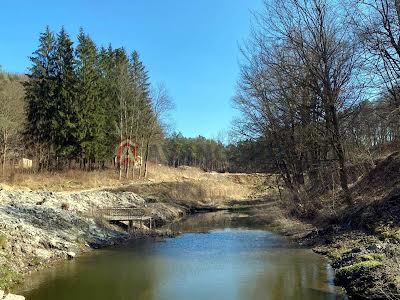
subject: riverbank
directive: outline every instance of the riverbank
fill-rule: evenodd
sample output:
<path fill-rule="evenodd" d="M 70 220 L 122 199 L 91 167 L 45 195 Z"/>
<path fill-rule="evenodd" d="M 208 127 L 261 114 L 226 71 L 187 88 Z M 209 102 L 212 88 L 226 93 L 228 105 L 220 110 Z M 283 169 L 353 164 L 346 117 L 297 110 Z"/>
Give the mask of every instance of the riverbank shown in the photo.
<path fill-rule="evenodd" d="M 229 224 L 244 225 L 269 230 L 285 236 L 304 247 L 310 248 L 315 252 L 328 258 L 335 272 L 335 284 L 344 288 L 351 299 L 365 300 L 370 299 L 399 299 L 400 275 L 400 267 L 399 260 L 400 256 L 399 229 L 392 229 L 388 227 L 380 233 L 346 228 L 339 225 L 324 225 L 302 220 L 289 216 L 277 201 L 268 200 L 263 203 L 259 203 L 256 208 L 237 203 L 232 206 L 230 210 L 241 212 L 228 219 Z"/>
<path fill-rule="evenodd" d="M 133 206 L 146 209 L 154 218 L 158 226 L 176 221 L 184 215 L 196 212 L 225 209 L 235 212 L 246 212 L 230 218 L 229 222 L 243 223 L 244 217 L 249 226 L 271 230 L 286 236 L 329 258 L 336 273 L 336 283 L 344 287 L 354 299 L 398 299 L 400 276 L 399 272 L 400 242 L 398 188 L 400 184 L 398 169 L 400 159 L 396 156 L 384 161 L 352 187 L 352 192 L 355 197 L 355 205 L 345 206 L 338 193 L 333 211 L 330 199 L 323 195 L 318 199 L 321 208 L 315 210 L 314 218 L 299 218 L 292 215 L 276 189 L 274 175 L 206 173 L 194 168 L 167 169 L 151 177 L 146 181 L 125 183 L 106 188 L 91 187 L 83 184 L 80 191 L 75 187 L 60 192 L 60 184 L 46 185 L 50 190 L 36 182 L 25 181 L 16 186 L 4 186 L 0 193 L 0 288 L 10 288 L 22 279 L 23 275 L 48 266 L 61 260 L 70 259 L 79 254 L 93 249 L 122 243 L 132 238 L 122 227 L 106 223 L 93 215 L 93 209 L 112 206 Z M 169 234 L 167 231 L 141 231 L 137 237 Z"/>
<path fill-rule="evenodd" d="M 311 249 L 315 252 L 328 258 L 335 272 L 335 284 L 344 288 L 351 299 L 358 299 L 362 300 L 369 299 L 399 299 L 400 283 L 400 255 L 399 230 L 387 228 L 380 233 L 373 233 L 363 230 L 347 229 L 336 225 L 322 226 L 287 216 L 286 212 L 279 207 L 278 203 L 274 202 L 268 209 L 258 208 L 245 211 L 248 224 L 274 231 L 291 239 L 303 246 Z M 243 214 L 237 218 L 243 219 Z"/>
<path fill-rule="evenodd" d="M 187 212 L 186 208 L 169 203 L 154 202 L 154 199 L 143 198 L 132 192 L 119 192 L 103 191 L 70 193 L 66 194 L 43 191 L 9 191 L 1 190 L 0 198 L 0 289 L 7 289 L 20 281 L 22 275 L 50 265 L 59 260 L 71 259 L 80 254 L 89 250 L 122 243 L 133 237 L 120 226 L 109 224 L 91 213 L 97 208 L 115 206 L 145 208 L 152 216 L 157 224 L 161 225 L 178 218 Z M 142 231 L 138 235 L 162 235 L 166 233 L 159 231 Z"/>
<path fill-rule="evenodd" d="M 79 254 L 95 249 L 120 244 L 133 238 L 170 235 L 169 231 L 144 229 L 135 232 L 135 236 L 127 233 L 122 224 L 109 224 L 94 214 L 96 209 L 108 207 L 135 207 L 145 209 L 147 214 L 151 215 L 157 227 L 171 222 L 189 213 L 216 208 L 233 199 L 250 199 L 255 186 L 265 181 L 258 175 L 238 175 L 207 173 L 191 168 L 170 171 L 162 176 L 145 181 L 127 183 L 113 187 L 88 189 L 87 185 L 80 191 L 58 191 L 59 185 L 53 185 L 54 189 L 48 190 L 44 187 L 35 185 L 39 189 L 33 189 L 30 181 L 31 187 L 18 185 L 14 186 L 4 185 L 0 190 L 0 289 L 8 290 L 20 282 L 25 275 L 50 266 L 61 260 L 72 259 Z"/>
<path fill-rule="evenodd" d="M 321 197 L 321 209 L 316 212 L 314 222 L 318 229 L 307 236 L 305 242 L 314 247 L 317 252 L 327 255 L 332 261 L 332 265 L 336 271 L 336 282 L 346 288 L 349 294 L 353 295 L 355 299 L 400 299 L 400 153 L 396 152 L 376 162 L 375 167 L 356 181 L 350 189 L 354 202 L 350 205 L 345 203 L 344 198 L 339 193 L 335 209 L 328 203 L 332 203 L 331 197 Z"/>
<path fill-rule="evenodd" d="M 353 198 L 353 204 L 348 205 L 339 190 L 333 198 L 331 194 L 324 194 L 307 199 L 306 205 L 310 205 L 309 211 L 302 215 L 292 214 L 293 208 L 297 204 L 297 211 L 304 210 L 304 203 L 286 203 L 275 194 L 276 200 L 255 208 L 249 207 L 250 222 L 272 229 L 297 241 L 302 245 L 313 248 L 315 252 L 327 256 L 331 261 L 336 274 L 335 282 L 346 289 L 349 295 L 354 299 L 400 299 L 400 153 L 394 153 L 376 163 L 376 167 L 360 178 L 350 188 Z"/>

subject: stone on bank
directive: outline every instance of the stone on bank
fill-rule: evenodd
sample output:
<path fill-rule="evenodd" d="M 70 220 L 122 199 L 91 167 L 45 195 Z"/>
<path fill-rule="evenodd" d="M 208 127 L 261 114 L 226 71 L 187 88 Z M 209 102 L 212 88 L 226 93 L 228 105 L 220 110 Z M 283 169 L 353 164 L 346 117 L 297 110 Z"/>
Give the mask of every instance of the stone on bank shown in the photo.
<path fill-rule="evenodd" d="M 0 299 L 7 300 L 25 300 L 25 297 L 17 295 L 11 294 L 7 294 L 4 298 L 4 291 L 0 290 Z"/>

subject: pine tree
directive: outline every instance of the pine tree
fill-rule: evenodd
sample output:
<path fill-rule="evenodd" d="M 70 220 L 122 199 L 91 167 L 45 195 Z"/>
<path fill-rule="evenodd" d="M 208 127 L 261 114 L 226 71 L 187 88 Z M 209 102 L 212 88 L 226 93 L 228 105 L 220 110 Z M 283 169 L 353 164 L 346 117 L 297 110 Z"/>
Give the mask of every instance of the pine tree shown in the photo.
<path fill-rule="evenodd" d="M 102 143 L 104 143 L 104 134 L 105 130 L 104 126 L 106 113 L 104 103 L 100 97 L 100 93 L 99 89 L 100 83 L 100 72 L 98 64 L 97 49 L 95 44 L 88 35 L 87 36 L 81 28 L 78 38 L 79 43 L 76 49 L 77 65 L 77 86 L 79 107 L 78 112 L 79 126 L 77 131 L 82 158 L 90 164 L 95 161 L 103 157 Z"/>
<path fill-rule="evenodd" d="M 118 101 L 119 107 L 118 105 L 119 120 L 118 129 L 120 142 L 126 139 L 131 139 L 131 125 L 130 121 L 131 111 L 131 107 L 130 105 L 132 97 L 132 90 L 130 85 L 129 76 L 129 61 L 124 48 L 119 48 L 115 50 L 115 79 L 117 84 L 116 87 L 116 98 Z M 129 164 L 125 166 L 125 170 L 127 179 L 129 175 Z M 120 180 L 122 176 L 122 167 L 120 163 Z"/>
<path fill-rule="evenodd" d="M 27 104 L 27 131 L 30 141 L 37 144 L 47 145 L 48 148 L 52 147 L 54 142 L 54 133 L 52 124 L 54 115 L 57 109 L 55 102 L 56 91 L 57 87 L 56 76 L 57 72 L 56 57 L 56 41 L 53 33 L 48 26 L 45 31 L 40 34 L 39 43 L 39 47 L 30 58 L 32 65 L 28 74 L 29 80 L 25 83 L 25 88 Z"/>
<path fill-rule="evenodd" d="M 75 70 L 76 62 L 74 56 L 74 51 L 72 46 L 72 42 L 64 28 L 62 28 L 57 37 L 56 63 L 57 69 L 56 79 L 57 81 L 57 87 L 55 100 L 57 109 L 52 124 L 52 128 L 54 131 L 55 138 L 54 140 L 56 153 L 57 157 L 71 159 L 77 156 L 79 151 L 78 136 L 78 106 L 76 88 L 76 77 Z"/>
<path fill-rule="evenodd" d="M 100 49 L 98 57 L 98 65 L 100 72 L 99 92 L 101 96 L 99 96 L 101 104 L 105 111 L 104 122 L 102 129 L 104 133 L 102 136 L 102 141 L 98 151 L 101 160 L 115 156 L 115 149 L 116 145 L 119 140 L 119 105 L 117 91 L 118 78 L 117 77 L 115 57 L 115 52 L 110 44 L 109 47 Z"/>
<path fill-rule="evenodd" d="M 133 103 L 131 104 L 132 110 L 132 128 L 134 128 L 134 136 L 137 142 L 141 144 L 142 155 L 144 155 L 145 167 L 144 175 L 146 175 L 149 146 L 153 134 L 154 124 L 154 115 L 152 109 L 149 89 L 150 86 L 148 73 L 143 63 L 140 59 L 138 52 L 134 51 L 131 56 L 129 71 L 130 82 L 133 92 Z"/>
<path fill-rule="evenodd" d="M 153 110 L 149 92 L 150 86 L 148 73 L 135 50 L 129 59 L 124 48 L 113 49 L 111 45 L 107 48 L 101 48 L 98 52 L 96 45 L 90 37 L 81 30 L 78 36 L 78 45 L 75 51 L 72 42 L 64 28 L 61 29 L 56 38 L 48 27 L 45 32 L 40 35 L 40 47 L 31 58 L 32 64 L 26 89 L 28 104 L 28 124 L 27 132 L 34 142 L 47 146 L 48 157 L 56 161 L 59 168 L 64 162 L 79 158 L 85 167 L 88 162 L 90 167 L 95 163 L 99 166 L 103 166 L 105 161 L 113 157 L 116 144 L 123 139 L 129 139 L 146 148 L 146 157 L 157 119 Z"/>

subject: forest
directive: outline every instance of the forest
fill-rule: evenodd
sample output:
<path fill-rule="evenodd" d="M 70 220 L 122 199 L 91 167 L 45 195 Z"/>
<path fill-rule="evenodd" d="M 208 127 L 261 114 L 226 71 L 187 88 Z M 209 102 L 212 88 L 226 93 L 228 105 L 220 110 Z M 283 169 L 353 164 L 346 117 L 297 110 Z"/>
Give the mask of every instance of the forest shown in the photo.
<path fill-rule="evenodd" d="M 242 140 L 225 144 L 223 142 L 212 139 L 208 139 L 204 137 L 200 136 L 196 138 L 187 138 L 180 134 L 175 133 L 166 138 L 163 144 L 163 152 L 165 156 L 165 161 L 171 166 L 176 167 L 184 165 L 198 167 L 206 171 L 254 173 L 269 172 L 275 171 L 274 165 L 270 158 L 268 148 L 262 140 Z"/>
<path fill-rule="evenodd" d="M 98 34 L 116 42 L 101 45 L 82 28 L 72 37 L 63 26 L 55 31 L 48 26 L 38 35 L 37 47 L 25 49 L 26 39 L 19 38 L 29 58 L 29 64 L 19 65 L 15 53 L 4 52 L 8 65 L 20 70 L 27 68 L 25 75 L 0 69 L 0 298 L 26 279 L 21 276 L 27 273 L 27 288 L 54 298 L 49 291 L 68 299 L 76 299 L 69 292 L 79 292 L 86 300 L 89 291 L 104 299 L 133 294 L 170 299 L 187 299 L 187 294 L 196 298 L 245 299 L 258 298 L 293 299 L 400 299 L 400 0 L 259 0 L 258 6 L 253 6 L 256 1 L 204 1 L 183 6 L 181 1 L 118 5 L 122 9 L 80 4 L 87 15 L 76 24 L 104 21 L 95 15 L 101 12 L 109 18 Z M 35 272 L 57 261 L 72 260 L 78 255 L 107 246 L 107 255 L 97 254 L 92 266 L 77 260 L 73 265 L 93 270 L 93 275 L 69 267 L 56 278 L 57 269 L 36 286 Z M 165 74 L 180 107 L 174 112 L 174 102 L 166 85 L 153 81 L 159 74 Z M 64 11 L 59 17 L 69 26 L 76 25 Z M 84 284 L 81 291 L 68 288 L 79 281 Z M 219 132 L 217 138 L 197 134 L 201 132 Z M 56 19 L 43 14 L 42 26 Z M 175 14 L 174 20 L 167 27 L 164 17 Z M 232 118 L 230 128 L 214 128 L 225 125 L 226 118 Z M 178 118 L 181 128 L 174 128 L 173 114 Z M 128 46 L 115 47 L 121 37 Z M 238 261 L 225 260 L 227 251 Z M 186 270 L 191 280 L 182 285 Z M 233 289 L 232 275 L 240 281 Z M 176 263 L 190 267 L 177 270 Z M 35 10 L 48 8 L 35 3 Z M 155 18 L 155 7 L 163 13 Z M 189 261 L 183 254 L 194 254 Z M 52 17 L 58 13 L 51 6 Z"/>
<path fill-rule="evenodd" d="M 241 116 L 235 123 L 235 132 L 249 139 L 262 139 L 269 150 L 269 154 L 294 202 L 304 204 L 303 209 L 316 196 L 335 189 L 341 191 L 348 204 L 354 202 L 349 186 L 360 176 L 373 168 L 378 158 L 398 148 L 400 124 L 399 78 L 400 70 L 400 2 L 375 0 L 340 2 L 321 0 L 266 1 L 264 11 L 255 14 L 252 34 L 242 46 L 241 72 L 234 102 L 235 107 L 241 112 Z"/>

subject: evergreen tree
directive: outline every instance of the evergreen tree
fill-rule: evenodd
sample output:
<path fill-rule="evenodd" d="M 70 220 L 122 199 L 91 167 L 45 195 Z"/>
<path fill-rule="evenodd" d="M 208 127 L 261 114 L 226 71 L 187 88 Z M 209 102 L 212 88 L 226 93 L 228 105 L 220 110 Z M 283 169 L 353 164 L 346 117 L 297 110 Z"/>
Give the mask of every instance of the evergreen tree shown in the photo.
<path fill-rule="evenodd" d="M 151 105 L 149 88 L 150 86 L 148 73 L 144 65 L 140 59 L 138 52 L 134 51 L 131 56 L 130 64 L 129 69 L 129 73 L 130 81 L 133 93 L 133 103 L 134 111 L 137 115 L 137 120 L 141 120 L 144 126 L 149 122 L 151 109 Z M 142 130 L 144 129 L 142 125 Z"/>
<path fill-rule="evenodd" d="M 101 102 L 99 89 L 100 79 L 99 68 L 97 60 L 97 51 L 96 46 L 89 36 L 84 33 L 82 28 L 77 39 L 79 43 L 76 49 L 77 67 L 77 81 L 78 101 L 79 105 L 78 112 L 79 125 L 77 133 L 80 147 L 82 152 L 81 156 L 86 161 L 92 162 L 102 157 L 102 143 L 105 141 L 103 136 L 105 130 L 104 126 L 106 113 L 103 100 Z"/>
<path fill-rule="evenodd" d="M 155 128 L 154 119 L 154 115 L 152 109 L 149 88 L 150 86 L 148 73 L 144 65 L 140 59 L 138 52 L 134 51 L 131 55 L 129 69 L 129 77 L 132 90 L 132 97 L 130 106 L 131 110 L 132 125 L 131 123 L 132 132 L 131 136 L 140 144 L 142 151 L 142 155 L 144 159 L 145 165 L 144 173 L 146 173 L 146 169 L 150 142 Z"/>
<path fill-rule="evenodd" d="M 27 132 L 32 142 L 45 144 L 49 147 L 53 146 L 54 138 L 54 133 L 52 124 L 54 116 L 57 110 L 55 103 L 56 92 L 57 88 L 56 76 L 57 72 L 56 57 L 56 43 L 54 34 L 48 26 L 45 31 L 40 34 L 39 43 L 39 47 L 30 58 L 32 65 L 28 74 L 29 79 L 25 84 L 25 88 L 27 104 Z"/>
<path fill-rule="evenodd" d="M 101 104 L 104 108 L 105 114 L 103 127 L 104 133 L 102 137 L 103 141 L 99 150 L 99 155 L 104 159 L 113 157 L 115 154 L 115 148 L 116 144 L 119 140 L 119 133 L 118 129 L 119 119 L 119 106 L 117 94 L 117 77 L 115 63 L 115 53 L 110 44 L 108 48 L 101 48 L 98 55 L 98 67 L 100 72 L 99 89 L 99 96 Z"/>
<path fill-rule="evenodd" d="M 149 89 L 150 89 L 149 76 L 136 50 L 128 57 L 124 48 L 114 49 L 110 46 L 99 50 L 91 38 L 81 30 L 78 36 L 78 47 L 74 50 L 72 41 L 63 27 L 56 38 L 48 27 L 40 37 L 40 46 L 31 58 L 32 64 L 26 89 L 28 104 L 28 125 L 27 131 L 34 142 L 47 147 L 50 160 L 56 159 L 58 168 L 67 160 L 80 159 L 85 167 L 89 163 L 89 168 L 95 163 L 99 166 L 115 155 L 115 145 L 123 139 L 129 139 L 139 144 L 144 151 L 146 162 L 149 145 L 155 130 L 159 129 L 157 117 L 153 110 Z M 128 177 L 128 166 L 126 172 Z"/>
<path fill-rule="evenodd" d="M 79 151 L 78 136 L 78 106 L 76 90 L 76 77 L 75 70 L 76 62 L 74 56 L 74 51 L 72 46 L 72 42 L 64 28 L 63 27 L 57 37 L 56 61 L 57 71 L 56 77 L 57 87 L 55 100 L 57 109 L 52 124 L 52 128 L 55 136 L 54 140 L 56 148 L 56 154 L 61 157 L 70 159 L 76 157 Z"/>

